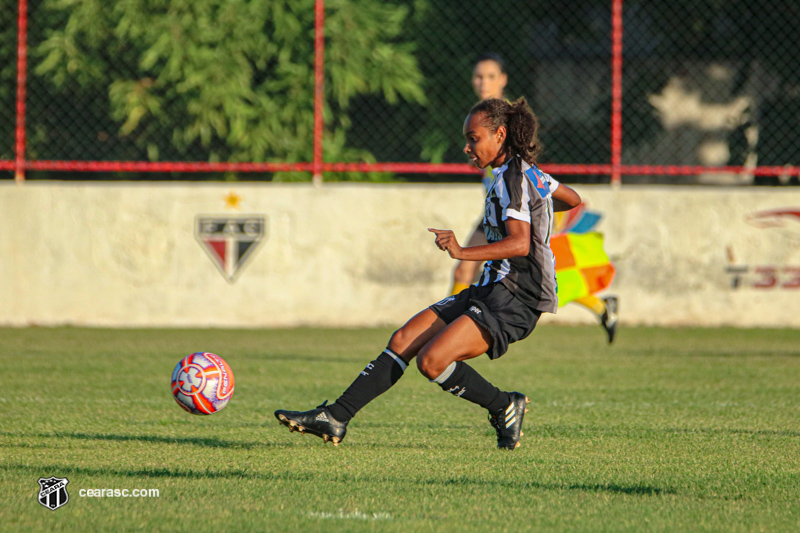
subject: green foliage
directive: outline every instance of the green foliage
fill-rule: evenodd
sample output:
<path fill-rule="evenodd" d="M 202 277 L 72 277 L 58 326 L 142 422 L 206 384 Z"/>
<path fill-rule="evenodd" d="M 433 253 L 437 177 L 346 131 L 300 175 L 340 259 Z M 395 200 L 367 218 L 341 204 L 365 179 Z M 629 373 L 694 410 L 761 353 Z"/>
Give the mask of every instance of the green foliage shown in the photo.
<path fill-rule="evenodd" d="M 16 21 L 17 10 L 9 7 L 0 8 L 0 159 L 9 160 L 14 159 L 16 86 L 16 75 L 17 25 Z"/>
<path fill-rule="evenodd" d="M 190 158 L 199 147 L 213 161 L 310 161 L 312 149 L 314 78 L 314 0 L 122 0 L 115 2 L 72 0 L 44 0 L 48 12 L 64 14 L 66 22 L 50 29 L 45 40 L 34 49 L 37 75 L 50 79 L 57 93 L 76 83 L 85 91 L 105 92 L 109 116 L 119 125 L 115 134 L 147 152 L 149 159 L 164 159 L 162 152 L 167 146 L 171 157 Z M 404 100 L 419 103 L 426 101 L 412 45 L 399 39 L 408 10 L 405 6 L 361 0 L 327 1 L 325 34 L 326 38 L 326 157 L 336 161 L 369 160 L 369 151 L 350 148 L 343 137 L 350 124 L 350 101 L 360 94 L 379 94 L 391 104 Z"/>

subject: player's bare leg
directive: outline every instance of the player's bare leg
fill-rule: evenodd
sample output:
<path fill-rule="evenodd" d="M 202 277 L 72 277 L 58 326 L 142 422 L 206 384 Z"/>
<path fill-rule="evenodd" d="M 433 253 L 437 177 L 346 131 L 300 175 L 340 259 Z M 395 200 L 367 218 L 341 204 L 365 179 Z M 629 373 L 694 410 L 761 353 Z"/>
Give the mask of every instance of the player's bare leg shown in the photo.
<path fill-rule="evenodd" d="M 407 363 L 411 361 L 423 347 L 427 344 L 447 326 L 444 321 L 430 309 L 428 307 L 414 316 L 403 326 L 395 332 L 392 336 L 388 346 L 393 352 L 399 356 Z"/>
<path fill-rule="evenodd" d="M 436 379 L 452 362 L 468 360 L 483 354 L 490 348 L 492 340 L 490 335 L 467 316 L 463 315 L 444 328 L 426 343 L 419 353 L 417 365 L 421 373 L 430 379 Z"/>
<path fill-rule="evenodd" d="M 488 351 L 493 341 L 489 333 L 468 316 L 461 316 L 444 329 L 421 349 L 417 357 L 417 365 L 421 373 L 437 384 L 444 390 L 482 406 L 489 411 L 489 419 L 497 434 L 498 447 L 513 450 L 519 446 L 522 435 L 522 424 L 528 398 L 524 394 L 517 392 L 504 392 L 490 383 L 464 361 L 478 356 Z"/>

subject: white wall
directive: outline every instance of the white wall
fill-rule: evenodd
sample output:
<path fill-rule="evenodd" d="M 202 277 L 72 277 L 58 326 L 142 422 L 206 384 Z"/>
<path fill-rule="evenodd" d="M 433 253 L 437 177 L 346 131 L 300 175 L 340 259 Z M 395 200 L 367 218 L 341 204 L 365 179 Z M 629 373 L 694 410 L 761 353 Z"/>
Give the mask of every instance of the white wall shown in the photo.
<path fill-rule="evenodd" d="M 319 188 L 305 184 L 165 184 L 28 182 L 21 186 L 9 183 L 0 184 L 0 325 L 202 326 L 242 327 L 309 325 L 341 326 L 398 325 L 425 306 L 446 296 L 453 262 L 435 247 L 428 227 L 451 228 L 464 239 L 481 211 L 482 191 L 480 185 L 383 185 L 327 184 Z M 606 234 L 606 248 L 619 270 L 610 292 L 620 296 L 621 319 L 625 324 L 780 326 L 800 326 L 800 288 L 789 287 L 800 282 L 800 217 L 771 217 L 772 227 L 756 227 L 751 214 L 772 209 L 800 209 L 800 192 L 787 188 L 672 188 L 585 186 L 577 188 L 591 208 L 605 215 L 598 228 Z M 232 284 L 224 278 L 194 236 L 196 217 L 205 215 L 236 216 L 261 215 L 267 220 L 266 237 Z M 591 323 L 589 312 L 571 303 L 549 321 Z M 726 270 L 731 263 L 751 268 L 735 289 Z M 771 271 L 754 275 L 754 267 L 776 267 L 776 286 L 759 288 L 752 285 L 770 281 Z M 225 204 L 230 192 L 241 199 L 237 209 Z"/>

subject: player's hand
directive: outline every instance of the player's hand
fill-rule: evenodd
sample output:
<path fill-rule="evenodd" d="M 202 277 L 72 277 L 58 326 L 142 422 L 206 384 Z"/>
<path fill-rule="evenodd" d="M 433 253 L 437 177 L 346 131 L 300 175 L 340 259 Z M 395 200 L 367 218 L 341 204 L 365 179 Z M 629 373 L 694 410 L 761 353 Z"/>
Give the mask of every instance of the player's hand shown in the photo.
<path fill-rule="evenodd" d="M 440 250 L 447 251 L 452 259 L 461 259 L 462 248 L 459 244 L 452 230 L 443 230 L 431 228 L 427 229 L 436 235 L 435 243 Z"/>

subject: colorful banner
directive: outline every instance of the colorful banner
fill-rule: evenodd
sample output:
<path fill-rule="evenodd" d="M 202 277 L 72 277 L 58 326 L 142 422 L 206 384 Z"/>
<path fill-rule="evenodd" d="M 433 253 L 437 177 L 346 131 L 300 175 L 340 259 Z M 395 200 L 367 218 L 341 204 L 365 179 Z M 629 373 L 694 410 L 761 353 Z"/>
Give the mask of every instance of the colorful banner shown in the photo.
<path fill-rule="evenodd" d="M 615 270 L 603 248 L 603 235 L 595 232 L 580 234 L 565 234 L 554 236 L 551 240 L 551 247 L 556 257 L 556 272 L 558 287 L 559 307 L 571 301 L 601 291 L 610 285 L 615 275 Z"/>
<path fill-rule="evenodd" d="M 615 275 L 615 269 L 604 250 L 602 233 L 589 231 L 601 220 L 601 214 L 587 210 L 584 203 L 573 210 L 557 213 L 554 223 L 554 230 L 557 234 L 551 238 L 551 248 L 556 258 L 556 271 L 558 287 L 559 306 L 563 306 L 572 301 L 599 292 L 610 285 Z"/>

